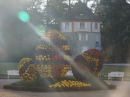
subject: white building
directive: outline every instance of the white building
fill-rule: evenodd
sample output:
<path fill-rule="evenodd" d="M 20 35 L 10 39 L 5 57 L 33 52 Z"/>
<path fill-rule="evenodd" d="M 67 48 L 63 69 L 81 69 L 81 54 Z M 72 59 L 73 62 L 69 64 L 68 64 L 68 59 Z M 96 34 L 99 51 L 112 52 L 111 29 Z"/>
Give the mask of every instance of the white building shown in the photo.
<path fill-rule="evenodd" d="M 89 49 L 96 49 L 101 50 L 101 40 L 100 25 L 100 21 L 92 12 L 87 6 L 80 1 L 79 2 L 75 4 L 72 10 L 71 10 L 62 18 L 60 26 L 61 32 L 67 39 L 70 45 L 72 52 L 73 57 L 74 57 Z"/>

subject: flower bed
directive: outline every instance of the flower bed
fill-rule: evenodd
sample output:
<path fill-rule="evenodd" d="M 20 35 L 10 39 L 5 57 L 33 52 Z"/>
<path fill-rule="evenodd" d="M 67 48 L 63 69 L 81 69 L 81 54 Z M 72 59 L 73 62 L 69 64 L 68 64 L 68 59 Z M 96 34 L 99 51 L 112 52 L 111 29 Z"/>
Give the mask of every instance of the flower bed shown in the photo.
<path fill-rule="evenodd" d="M 80 55 L 76 56 L 72 65 L 72 70 L 73 74 L 76 79 L 83 80 L 87 78 L 88 80 L 92 80 L 91 77 L 93 76 L 97 76 L 103 67 L 104 59 L 104 58 L 103 54 L 99 51 L 95 49 L 90 49 L 84 52 Z"/>
<path fill-rule="evenodd" d="M 93 86 L 88 87 L 84 87 L 76 88 L 78 87 L 73 88 L 75 87 L 71 88 L 66 88 L 68 87 L 62 88 L 49 88 L 35 87 L 30 87 L 20 86 L 8 85 L 4 85 L 3 88 L 5 89 L 9 89 L 23 91 L 28 91 L 43 92 L 62 92 L 77 91 L 88 91 L 99 90 L 103 90 L 116 89 L 116 86 L 114 85 L 110 85 L 106 88 L 107 87 L 91 87 Z"/>
<path fill-rule="evenodd" d="M 78 56 L 74 59 L 73 63 L 71 57 L 71 52 L 70 48 L 66 39 L 62 34 L 55 30 L 50 30 L 42 36 L 36 47 L 35 58 L 36 59 L 26 58 L 21 59 L 18 66 L 19 74 L 22 80 L 18 82 L 13 83 L 9 85 L 2 86 L 6 89 L 20 90 L 29 91 L 56 91 L 78 91 L 95 90 L 108 89 L 112 88 L 113 90 L 116 86 L 109 85 L 96 77 L 101 70 L 103 66 L 104 60 L 104 58 L 100 51 L 93 49 L 91 49 L 85 52 Z M 65 75 L 70 68 L 72 68 L 72 71 L 75 78 L 69 79 L 65 77 Z"/>
<path fill-rule="evenodd" d="M 66 91 L 86 91 L 101 90 L 111 89 L 115 89 L 116 87 L 115 85 L 111 85 L 99 79 L 97 79 L 97 82 L 101 81 L 99 82 L 101 82 L 103 86 L 99 85 L 99 83 L 91 82 L 93 81 L 89 82 L 85 81 L 80 81 L 73 78 L 69 78 L 55 79 L 49 78 L 47 79 L 41 78 L 39 79 L 38 79 L 34 81 L 26 81 L 24 80 L 10 84 L 6 85 L 3 86 L 4 89 L 10 89 L 24 91 L 30 91 L 45 92 L 50 92 L 59 91 L 57 92 Z"/>

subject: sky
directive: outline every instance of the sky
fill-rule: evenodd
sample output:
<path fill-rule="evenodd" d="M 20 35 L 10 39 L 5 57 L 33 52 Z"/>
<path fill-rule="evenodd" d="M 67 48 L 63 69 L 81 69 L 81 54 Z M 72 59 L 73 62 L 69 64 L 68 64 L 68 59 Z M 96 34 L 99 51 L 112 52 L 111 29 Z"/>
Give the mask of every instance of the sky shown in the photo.
<path fill-rule="evenodd" d="M 88 2 L 88 7 L 90 7 L 90 6 L 93 2 L 93 0 L 92 0 Z M 71 4 L 74 3 L 78 2 L 78 0 L 71 0 Z M 44 2 L 45 5 L 47 0 L 41 0 Z M 43 3 L 41 6 L 42 9 L 44 9 Z M 69 0 L 68 0 L 65 2 L 69 3 Z M 85 1 L 83 0 L 82 0 L 80 1 Z"/>
<path fill-rule="evenodd" d="M 126 2 L 130 4 L 130 0 L 126 0 Z"/>

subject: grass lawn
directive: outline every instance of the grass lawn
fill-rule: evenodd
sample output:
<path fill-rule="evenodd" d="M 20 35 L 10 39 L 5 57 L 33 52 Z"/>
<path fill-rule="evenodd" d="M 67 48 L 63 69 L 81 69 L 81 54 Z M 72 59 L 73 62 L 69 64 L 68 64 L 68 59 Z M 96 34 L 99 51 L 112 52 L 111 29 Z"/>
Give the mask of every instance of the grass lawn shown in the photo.
<path fill-rule="evenodd" d="M 110 65 L 107 65 L 103 66 L 103 68 L 100 73 L 101 74 L 109 75 L 108 74 L 108 73 L 113 71 L 114 72 L 119 71 L 120 72 L 124 72 L 125 75 L 130 75 L 130 66 L 114 66 Z"/>
<path fill-rule="evenodd" d="M 18 63 L 9 63 L 3 62 L 5 63 L 0 63 L 0 74 L 6 74 L 7 72 L 7 70 L 18 70 Z"/>
<path fill-rule="evenodd" d="M 18 70 L 18 63 L 14 63 L 10 62 L 11 63 L 4 62 L 0 62 L 0 78 L 7 78 L 7 70 Z M 10 76 L 10 78 L 19 78 L 19 76 Z"/>
<path fill-rule="evenodd" d="M 109 79 L 107 77 L 108 73 L 112 72 L 116 72 L 116 71 L 120 72 L 124 72 L 124 78 L 123 79 L 128 81 L 130 81 L 130 66 L 115 66 L 109 65 L 105 65 L 99 74 L 103 76 L 100 76 L 101 79 L 105 80 Z M 123 78 L 119 78 L 115 77 L 111 79 L 114 80 L 123 80 L 121 79 Z"/>

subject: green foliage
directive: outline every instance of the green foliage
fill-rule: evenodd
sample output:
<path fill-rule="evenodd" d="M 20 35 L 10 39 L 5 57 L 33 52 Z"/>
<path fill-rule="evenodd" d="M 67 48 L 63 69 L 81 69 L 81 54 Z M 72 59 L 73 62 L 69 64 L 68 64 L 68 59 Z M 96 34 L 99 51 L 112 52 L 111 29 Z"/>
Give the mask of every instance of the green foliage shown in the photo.
<path fill-rule="evenodd" d="M 122 40 L 125 45 L 130 45 L 130 30 L 128 29 L 126 29 L 122 34 Z"/>
<path fill-rule="evenodd" d="M 23 5 L 22 9 L 27 11 L 30 14 L 31 20 L 30 20 L 32 23 L 38 25 L 36 24 L 44 25 L 46 28 L 51 29 L 60 30 L 60 20 L 67 11 L 68 10 L 64 9 L 70 7 L 65 3 L 63 2 L 66 0 L 49 0 L 45 1 L 37 0 L 38 1 L 32 0 L 32 2 L 31 2 L 24 7 Z"/>
<path fill-rule="evenodd" d="M 130 17 L 129 19 L 130 13 L 130 6 L 126 1 L 118 0 L 110 0 L 108 1 L 100 0 L 100 3 L 98 4 L 97 5 L 95 12 L 96 15 L 102 19 L 102 26 L 101 31 L 102 35 L 102 39 L 103 43 L 102 41 L 103 50 L 107 49 L 110 45 L 114 46 L 113 53 L 113 58 L 112 58 L 113 60 L 108 61 L 111 62 L 117 63 L 121 62 L 126 62 L 126 55 L 124 55 L 128 52 L 125 50 L 129 47 L 126 45 L 125 46 L 123 42 L 123 38 L 127 37 L 125 35 L 122 39 L 122 34 L 127 27 L 130 23 Z"/>
<path fill-rule="evenodd" d="M 128 70 L 130 70 L 130 66 L 114 66 L 104 65 L 102 70 L 101 70 L 100 74 L 103 74 L 108 75 L 108 73 L 113 72 L 119 71 L 120 72 L 124 72 L 125 75 L 130 75 L 130 71 Z"/>
<path fill-rule="evenodd" d="M 97 7 L 95 12 L 102 20 L 102 25 L 103 25 L 102 29 L 102 33 L 104 36 L 104 37 L 109 39 L 109 41 L 107 41 L 108 43 L 112 42 L 117 43 L 119 43 L 119 37 L 122 32 L 126 29 L 127 25 L 129 25 L 129 21 L 130 21 L 129 17 L 130 11 L 129 12 L 130 8 L 129 4 L 126 3 L 126 1 L 114 0 L 116 1 L 112 0 L 114 1 L 105 1 L 101 0 Z"/>
<path fill-rule="evenodd" d="M 18 68 L 18 63 L 15 63 L 11 62 L 13 63 L 9 62 L 11 63 L 5 62 L 0 62 L 0 74 L 7 74 L 7 70 L 17 70 Z"/>
<path fill-rule="evenodd" d="M 63 16 L 70 10 L 71 10 L 71 9 L 75 3 L 76 2 L 80 1 L 78 0 L 46 0 L 48 1 L 42 0 L 32 0 L 32 1 L 22 7 L 22 10 L 25 10 L 30 14 L 31 18 L 31 22 L 33 22 L 33 24 L 37 24 L 40 23 L 40 25 L 43 25 L 49 29 L 54 29 L 59 31 L 60 29 L 60 21 Z M 91 0 L 84 0 L 83 3 L 86 3 L 87 6 L 87 3 Z M 96 3 L 97 0 L 95 0 Z M 70 4 L 67 3 L 70 2 Z"/>

